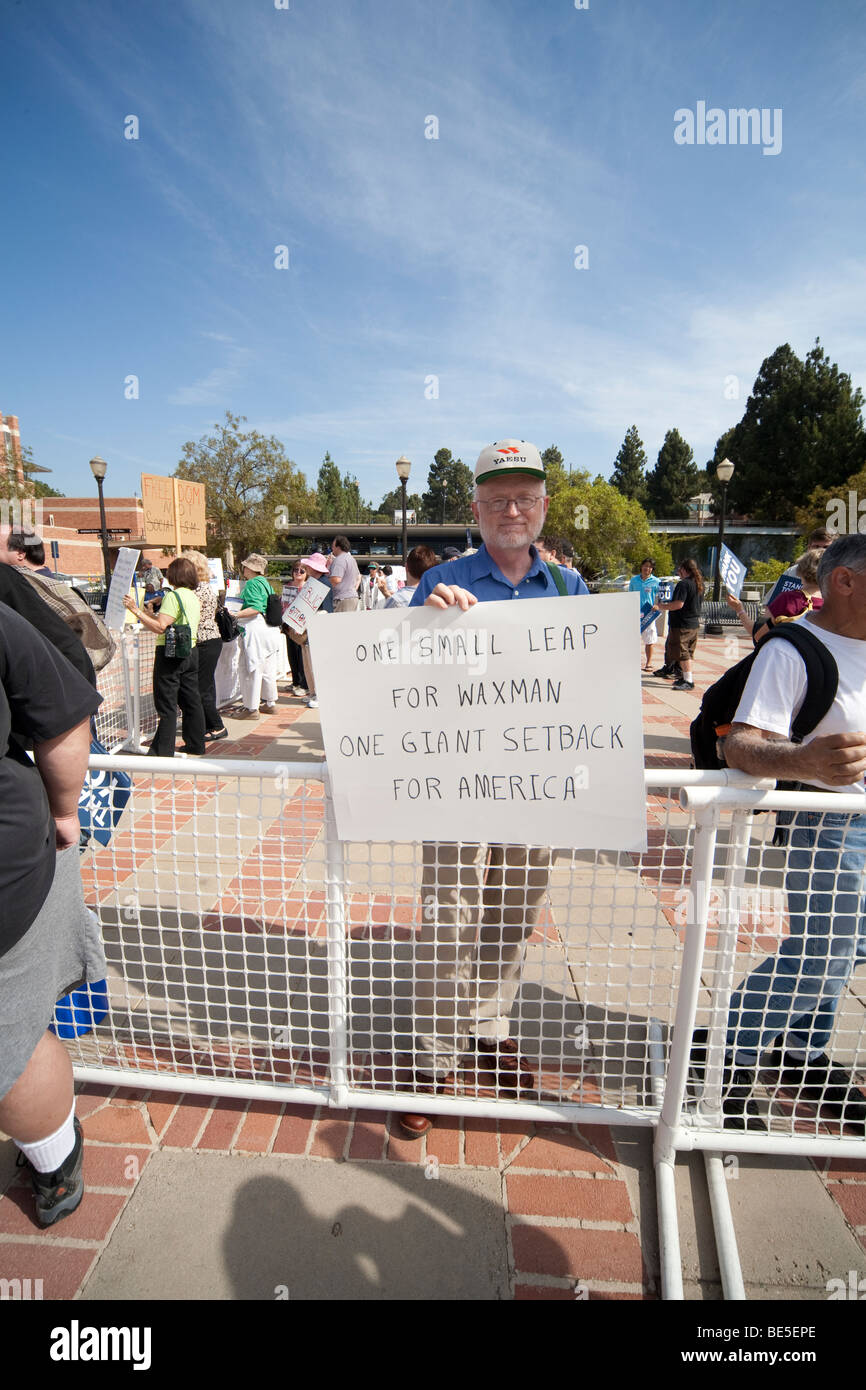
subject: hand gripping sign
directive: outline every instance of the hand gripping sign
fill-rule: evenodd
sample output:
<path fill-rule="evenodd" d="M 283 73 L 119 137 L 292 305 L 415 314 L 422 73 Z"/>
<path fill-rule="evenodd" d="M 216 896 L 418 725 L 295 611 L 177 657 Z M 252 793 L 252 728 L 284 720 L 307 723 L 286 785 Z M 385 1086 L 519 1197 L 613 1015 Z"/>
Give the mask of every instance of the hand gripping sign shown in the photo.
<path fill-rule="evenodd" d="M 337 623 L 315 616 L 310 623 L 325 746 L 340 838 L 361 841 L 465 840 L 562 847 L 642 850 L 646 845 L 642 718 L 638 650 L 633 641 L 637 594 L 620 594 L 477 604 L 466 611 L 425 608 L 343 614 Z"/>

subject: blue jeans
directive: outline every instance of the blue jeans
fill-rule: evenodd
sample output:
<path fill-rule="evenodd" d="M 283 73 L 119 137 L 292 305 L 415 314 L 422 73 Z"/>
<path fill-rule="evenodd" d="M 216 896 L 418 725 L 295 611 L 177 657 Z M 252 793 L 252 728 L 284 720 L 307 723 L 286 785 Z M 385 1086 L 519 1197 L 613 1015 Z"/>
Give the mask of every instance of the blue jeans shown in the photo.
<path fill-rule="evenodd" d="M 841 993 L 856 963 L 866 958 L 866 814 L 800 812 L 796 815 L 792 829 L 785 882 L 791 931 L 775 956 L 767 959 L 748 976 L 731 1000 L 728 1022 L 728 1047 L 734 1049 L 736 1065 L 755 1067 L 759 1053 L 781 1034 L 787 1032 L 786 1050 L 812 1060 L 827 1049 Z"/>

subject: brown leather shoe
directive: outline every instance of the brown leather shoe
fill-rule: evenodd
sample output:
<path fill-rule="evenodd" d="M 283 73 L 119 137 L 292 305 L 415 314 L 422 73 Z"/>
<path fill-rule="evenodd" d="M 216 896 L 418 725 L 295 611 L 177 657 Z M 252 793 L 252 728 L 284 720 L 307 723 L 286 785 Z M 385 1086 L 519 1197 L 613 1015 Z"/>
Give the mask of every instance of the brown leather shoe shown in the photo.
<path fill-rule="evenodd" d="M 498 1039 L 475 1038 L 475 1043 L 479 1070 L 494 1077 L 497 1089 L 501 1092 L 513 1092 L 517 1089 L 522 1090 L 530 1090 L 536 1087 L 536 1078 L 529 1060 L 520 1054 L 518 1043 L 512 1038 Z"/>
<path fill-rule="evenodd" d="M 399 1112 L 399 1127 L 404 1137 L 412 1139 L 420 1139 L 432 1129 L 433 1123 L 430 1117 L 415 1113 Z"/>
<path fill-rule="evenodd" d="M 452 1071 L 440 1082 L 425 1078 L 421 1080 L 411 1080 L 401 1084 L 398 1089 L 431 1094 L 456 1094 L 461 1087 Z M 433 1120 L 428 1116 L 415 1112 L 398 1112 L 399 1127 L 406 1138 L 419 1139 L 428 1133 L 433 1127 Z"/>

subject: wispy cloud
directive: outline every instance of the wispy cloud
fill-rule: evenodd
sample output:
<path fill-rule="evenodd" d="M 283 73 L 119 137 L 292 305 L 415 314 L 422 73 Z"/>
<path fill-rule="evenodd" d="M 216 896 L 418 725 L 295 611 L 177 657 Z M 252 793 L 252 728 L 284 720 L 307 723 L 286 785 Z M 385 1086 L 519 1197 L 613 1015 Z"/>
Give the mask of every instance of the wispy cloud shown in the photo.
<path fill-rule="evenodd" d="M 199 336 L 224 346 L 226 361 L 221 365 L 213 367 L 206 375 L 190 385 L 179 387 L 168 395 L 168 403 L 181 406 L 223 405 L 244 379 L 244 371 L 253 357 L 250 350 L 238 344 L 228 335 L 204 331 Z"/>

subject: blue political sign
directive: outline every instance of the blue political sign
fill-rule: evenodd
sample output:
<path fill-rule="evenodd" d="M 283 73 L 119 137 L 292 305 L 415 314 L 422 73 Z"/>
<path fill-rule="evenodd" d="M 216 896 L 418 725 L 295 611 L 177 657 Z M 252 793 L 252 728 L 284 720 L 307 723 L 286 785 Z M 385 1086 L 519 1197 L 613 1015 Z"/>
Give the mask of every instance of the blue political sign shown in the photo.
<path fill-rule="evenodd" d="M 721 580 L 724 585 L 735 597 L 739 598 L 744 582 L 747 568 L 724 543 L 721 548 L 721 556 L 719 570 Z"/>

